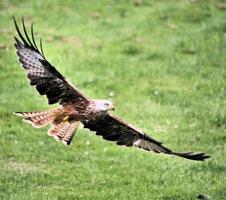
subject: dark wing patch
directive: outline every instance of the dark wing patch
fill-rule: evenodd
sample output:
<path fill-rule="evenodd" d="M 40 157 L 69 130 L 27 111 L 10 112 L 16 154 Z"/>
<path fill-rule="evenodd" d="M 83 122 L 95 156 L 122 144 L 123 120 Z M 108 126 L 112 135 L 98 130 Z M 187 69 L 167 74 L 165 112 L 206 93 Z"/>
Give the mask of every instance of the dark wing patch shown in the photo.
<path fill-rule="evenodd" d="M 208 158 L 209 158 L 209 156 L 204 154 L 205 153 L 195 153 L 191 152 L 181 153 L 174 152 L 166 147 L 162 145 L 163 144 L 155 140 L 141 131 L 118 118 L 110 114 L 106 114 L 108 115 L 87 121 L 83 121 L 84 127 L 96 132 L 96 135 L 101 135 L 104 139 L 117 142 L 115 143 L 119 145 L 124 145 L 129 147 L 131 146 L 135 146 L 139 148 L 141 148 L 148 151 L 153 151 L 156 153 L 163 153 L 172 155 L 176 155 L 188 159 L 202 161 Z"/>
<path fill-rule="evenodd" d="M 15 46 L 17 50 L 17 54 L 20 62 L 22 66 L 27 72 L 27 76 L 30 80 L 30 84 L 36 86 L 36 88 L 41 95 L 46 95 L 48 99 L 48 104 L 53 104 L 58 102 L 63 106 L 72 103 L 76 108 L 76 104 L 81 110 L 84 106 L 84 110 L 88 104 L 88 100 L 76 89 L 69 84 L 65 79 L 46 59 L 43 52 L 41 39 L 40 42 L 41 52 L 38 48 L 35 41 L 33 27 L 33 23 L 31 26 L 31 39 L 30 39 L 26 30 L 23 18 L 22 17 L 22 21 L 24 34 L 24 37 L 20 30 L 14 17 L 14 21 L 16 29 L 21 41 L 19 41 L 15 36 L 15 42 L 16 40 Z"/>

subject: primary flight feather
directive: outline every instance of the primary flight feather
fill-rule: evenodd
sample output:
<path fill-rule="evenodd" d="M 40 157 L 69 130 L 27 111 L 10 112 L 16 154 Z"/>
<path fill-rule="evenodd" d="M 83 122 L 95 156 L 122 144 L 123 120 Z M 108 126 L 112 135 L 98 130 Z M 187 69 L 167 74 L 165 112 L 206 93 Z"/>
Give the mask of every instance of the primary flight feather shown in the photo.
<path fill-rule="evenodd" d="M 15 114 L 22 116 L 26 122 L 30 123 L 35 127 L 42 127 L 48 124 L 52 125 L 47 134 L 68 145 L 70 144 L 79 125 L 81 123 L 87 128 L 96 133 L 96 135 L 100 135 L 105 139 L 111 141 L 115 141 L 117 145 L 133 146 L 158 153 L 162 153 L 179 156 L 188 159 L 202 161 L 210 157 L 203 153 L 197 153 L 189 152 L 181 153 L 175 152 L 164 146 L 159 142 L 144 133 L 140 130 L 136 128 L 108 112 L 114 109 L 113 103 L 107 100 L 95 99 L 91 99 L 86 97 L 77 89 L 68 83 L 64 77 L 46 60 L 42 47 L 42 42 L 40 39 L 40 50 L 38 48 L 34 37 L 33 24 L 31 25 L 30 38 L 26 30 L 24 21 L 22 17 L 23 34 L 20 30 L 14 17 L 15 26 L 20 39 L 20 40 L 15 37 L 17 54 L 22 67 L 27 71 L 27 76 L 30 81 L 30 85 L 35 86 L 40 95 L 46 95 L 49 104 L 59 103 L 61 105 L 59 108 L 40 112 L 16 112 Z"/>

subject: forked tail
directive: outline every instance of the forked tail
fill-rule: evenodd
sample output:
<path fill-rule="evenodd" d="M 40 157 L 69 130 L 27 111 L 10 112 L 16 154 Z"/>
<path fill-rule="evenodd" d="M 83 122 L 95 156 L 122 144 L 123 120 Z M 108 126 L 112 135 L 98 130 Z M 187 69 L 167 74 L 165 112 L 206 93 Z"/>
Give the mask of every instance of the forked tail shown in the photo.
<path fill-rule="evenodd" d="M 19 115 L 17 116 L 22 116 L 24 121 L 31 124 L 35 127 L 38 128 L 42 127 L 48 124 L 51 124 L 51 128 L 49 129 L 48 134 L 49 135 L 62 142 L 63 144 L 68 145 L 70 144 L 76 131 L 78 127 L 80 122 L 76 120 L 70 120 L 69 115 L 65 113 L 60 109 L 54 109 L 56 110 L 51 110 L 39 112 L 15 112 L 14 114 Z"/>
<path fill-rule="evenodd" d="M 54 109 L 56 110 L 52 110 L 37 112 L 17 112 L 13 113 L 19 116 L 22 116 L 24 118 L 23 121 L 31 124 L 35 127 L 38 128 L 42 127 L 50 123 L 52 123 L 55 118 L 56 114 L 61 110 L 59 109 Z"/>

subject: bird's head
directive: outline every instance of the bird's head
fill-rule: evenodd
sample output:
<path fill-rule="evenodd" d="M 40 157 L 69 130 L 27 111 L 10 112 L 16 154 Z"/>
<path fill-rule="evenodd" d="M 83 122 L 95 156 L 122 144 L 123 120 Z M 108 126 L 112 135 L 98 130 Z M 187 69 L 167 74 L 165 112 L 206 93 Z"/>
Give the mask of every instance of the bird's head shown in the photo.
<path fill-rule="evenodd" d="M 115 110 L 115 108 L 112 102 L 108 100 L 104 100 L 98 99 L 99 100 L 94 100 L 95 110 L 101 112 L 106 112 L 110 110 Z"/>

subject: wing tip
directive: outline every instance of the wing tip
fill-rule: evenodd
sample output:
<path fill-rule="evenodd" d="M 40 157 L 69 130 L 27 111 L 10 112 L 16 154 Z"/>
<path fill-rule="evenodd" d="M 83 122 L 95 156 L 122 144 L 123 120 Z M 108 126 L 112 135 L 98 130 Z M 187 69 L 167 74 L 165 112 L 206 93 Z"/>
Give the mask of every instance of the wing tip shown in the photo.
<path fill-rule="evenodd" d="M 177 155 L 177 156 L 192 160 L 199 161 L 204 161 L 209 158 L 211 158 L 211 156 L 210 156 L 205 153 L 197 153 L 189 152 L 181 153 L 177 153 L 173 152 L 173 155 Z"/>
<path fill-rule="evenodd" d="M 25 25 L 25 21 L 23 15 L 22 18 L 22 25 L 23 35 L 22 32 L 20 30 L 16 20 L 15 16 L 13 16 L 13 19 L 15 27 L 20 39 L 22 42 L 22 43 L 15 37 L 14 37 L 16 41 L 16 42 L 19 46 L 19 48 L 22 44 L 25 48 L 29 48 L 35 51 L 40 54 L 43 58 L 45 58 L 44 53 L 42 46 L 42 42 L 40 42 L 41 53 L 39 50 L 37 46 L 34 38 L 33 23 L 31 23 L 31 30 L 30 35 L 31 33 L 31 40 L 30 37 L 28 35 Z"/>

